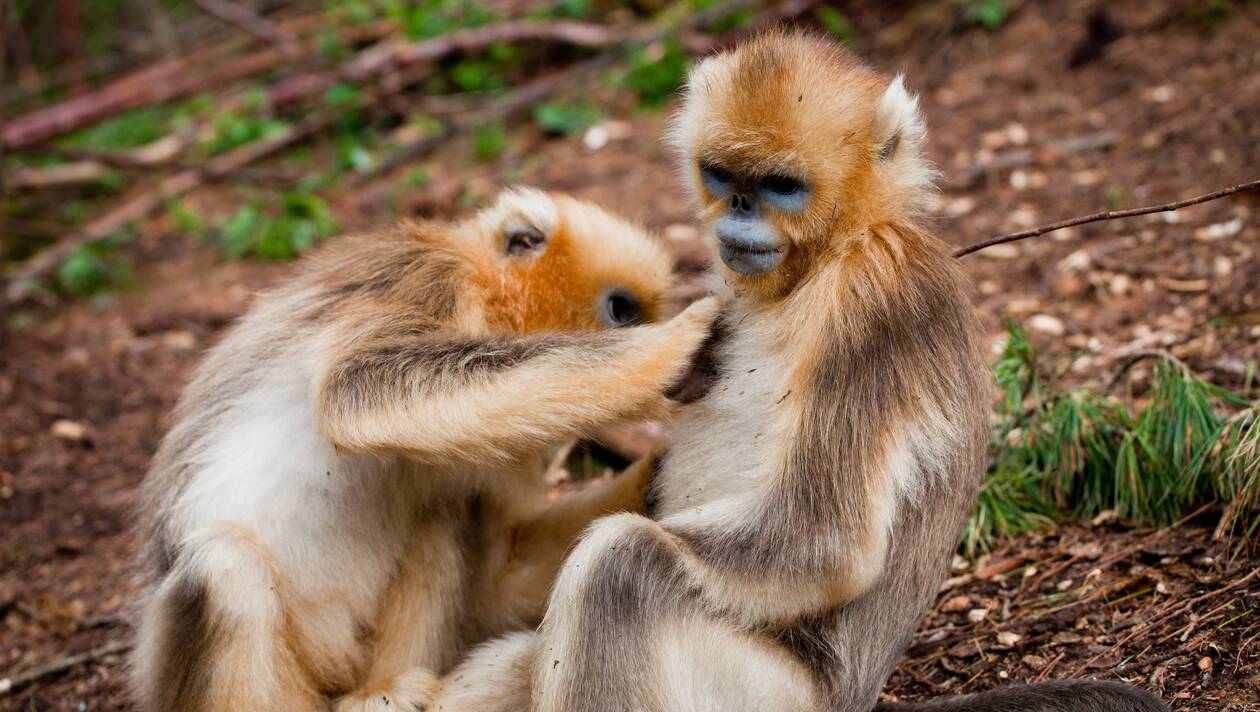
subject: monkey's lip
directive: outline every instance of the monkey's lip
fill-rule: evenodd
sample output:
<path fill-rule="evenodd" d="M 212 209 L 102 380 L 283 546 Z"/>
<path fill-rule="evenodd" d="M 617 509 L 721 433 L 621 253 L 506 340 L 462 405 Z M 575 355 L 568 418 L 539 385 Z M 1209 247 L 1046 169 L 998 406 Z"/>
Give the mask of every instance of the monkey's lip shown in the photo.
<path fill-rule="evenodd" d="M 740 241 L 719 240 L 719 256 L 726 265 L 736 273 L 748 276 L 762 274 L 771 270 L 776 267 L 783 261 L 784 251 L 782 247 L 775 245 L 755 245 Z"/>
<path fill-rule="evenodd" d="M 777 246 L 769 247 L 762 247 L 749 244 L 732 241 L 719 241 L 722 248 L 733 252 L 756 255 L 761 255 L 780 254 L 783 248 Z"/>

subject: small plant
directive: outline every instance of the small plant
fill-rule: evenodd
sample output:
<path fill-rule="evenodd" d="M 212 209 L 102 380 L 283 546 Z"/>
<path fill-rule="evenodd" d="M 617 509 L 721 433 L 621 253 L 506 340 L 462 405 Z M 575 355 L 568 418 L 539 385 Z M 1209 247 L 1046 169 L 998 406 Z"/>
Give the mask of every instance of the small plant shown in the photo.
<path fill-rule="evenodd" d="M 324 201 L 316 196 L 298 191 L 283 195 L 278 202 L 253 199 L 239 209 L 223 224 L 220 234 L 221 247 L 228 259 L 238 259 L 249 256 L 270 260 L 283 260 L 290 259 L 310 249 L 319 240 L 330 236 L 336 231 L 336 225 Z"/>
<path fill-rule="evenodd" d="M 638 94 L 641 105 L 652 107 L 660 106 L 672 96 L 682 84 L 686 76 L 687 58 L 680 46 L 673 40 L 660 43 L 654 43 L 633 51 L 630 56 L 630 67 L 622 81 L 624 87 Z"/>
<path fill-rule="evenodd" d="M 498 123 L 489 123 L 475 127 L 473 131 L 473 138 L 474 154 L 479 161 L 490 161 L 496 159 L 502 154 L 506 147 L 505 133 L 502 125 Z"/>
<path fill-rule="evenodd" d="M 1108 509 L 1131 521 L 1168 525 L 1205 505 L 1218 504 L 1224 509 L 1221 527 L 1231 534 L 1234 547 L 1247 548 L 1260 544 L 1260 405 L 1199 378 L 1182 363 L 1162 358 L 1153 365 L 1150 391 L 1142 406 L 1078 389 L 1066 390 L 1044 382 L 1038 355 L 1021 328 L 1009 324 L 1007 345 L 993 372 L 1002 394 L 994 419 L 992 463 L 964 538 L 964 550 L 971 555 L 994 539 L 1041 527 L 1053 516 L 1091 517 Z"/>
<path fill-rule="evenodd" d="M 130 271 L 117 252 L 117 247 L 130 238 L 128 234 L 119 232 L 100 242 L 86 244 L 77 248 L 66 257 L 57 268 L 56 285 L 61 292 L 79 298 L 89 297 L 122 285 L 130 278 Z"/>
<path fill-rule="evenodd" d="M 966 26 L 981 27 L 987 30 L 995 30 L 1002 26 L 1008 17 L 1008 8 L 1005 0 L 954 0 L 962 7 L 961 20 Z"/>
<path fill-rule="evenodd" d="M 553 102 L 536 105 L 533 110 L 533 116 L 535 121 L 544 132 L 553 135 L 571 135 L 579 132 L 599 121 L 600 113 L 583 102 L 572 104 L 565 104 Z"/>
<path fill-rule="evenodd" d="M 218 154 L 257 140 L 274 136 L 288 130 L 288 126 L 285 122 L 270 118 L 227 112 L 216 117 L 213 123 L 214 134 L 203 147 L 206 152 L 212 155 Z"/>
<path fill-rule="evenodd" d="M 834 38 L 846 44 L 852 44 L 854 37 L 852 26 L 848 19 L 842 12 L 831 6 L 821 5 L 814 10 L 814 17 Z"/>
<path fill-rule="evenodd" d="M 128 111 L 76 132 L 62 139 L 61 143 L 70 147 L 98 150 L 114 150 L 132 148 L 156 141 L 168 133 L 171 117 L 169 108 L 155 106 L 136 109 Z"/>

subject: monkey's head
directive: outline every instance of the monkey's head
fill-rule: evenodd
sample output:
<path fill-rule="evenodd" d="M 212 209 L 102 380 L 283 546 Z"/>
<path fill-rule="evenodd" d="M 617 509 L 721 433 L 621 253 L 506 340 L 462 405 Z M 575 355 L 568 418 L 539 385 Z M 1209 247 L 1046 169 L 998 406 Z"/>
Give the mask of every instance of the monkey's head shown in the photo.
<path fill-rule="evenodd" d="M 496 204 L 476 216 L 477 232 L 493 264 L 484 273 L 489 318 L 493 326 L 519 332 L 554 330 L 566 331 L 621 327 L 660 320 L 673 279 L 672 260 L 661 242 L 634 225 L 594 205 L 567 196 L 530 189 L 515 189 L 502 194 Z"/>
<path fill-rule="evenodd" d="M 835 43 L 800 34 L 770 33 L 702 61 L 691 72 L 682 107 L 674 121 L 670 136 L 681 157 L 683 171 L 701 206 L 701 216 L 711 227 L 730 281 L 767 297 L 784 293 L 803 276 L 818 254 L 840 254 L 848 240 L 861 240 L 872 225 L 907 217 L 917 211 L 931 186 L 932 170 L 920 154 L 926 131 L 914 97 L 905 90 L 900 77 L 889 82 Z"/>

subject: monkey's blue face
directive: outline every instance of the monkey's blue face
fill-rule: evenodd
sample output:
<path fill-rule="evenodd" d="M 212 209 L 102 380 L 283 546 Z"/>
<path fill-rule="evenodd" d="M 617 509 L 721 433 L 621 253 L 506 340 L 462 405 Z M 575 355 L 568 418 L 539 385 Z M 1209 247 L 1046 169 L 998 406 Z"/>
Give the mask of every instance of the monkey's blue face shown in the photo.
<path fill-rule="evenodd" d="M 719 256 L 730 269 L 739 274 L 752 276 L 770 272 L 782 263 L 791 244 L 772 220 L 776 213 L 798 214 L 806 209 L 812 197 L 811 188 L 804 179 L 780 173 L 752 174 L 727 167 L 713 161 L 701 161 L 699 168 L 701 181 L 706 191 L 726 206 L 714 225 L 715 235 L 719 243 Z"/>

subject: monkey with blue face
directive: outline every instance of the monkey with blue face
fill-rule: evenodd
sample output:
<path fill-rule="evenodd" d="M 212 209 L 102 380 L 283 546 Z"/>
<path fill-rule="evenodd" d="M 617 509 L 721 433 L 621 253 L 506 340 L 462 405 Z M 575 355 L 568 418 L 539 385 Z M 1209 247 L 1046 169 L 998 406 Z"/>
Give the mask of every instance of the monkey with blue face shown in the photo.
<path fill-rule="evenodd" d="M 925 130 L 916 102 L 900 81 L 883 78 L 836 44 L 796 34 L 769 34 L 701 62 L 693 72 L 671 137 L 722 260 L 715 272 L 728 299 L 707 364 L 710 390 L 681 413 L 648 495 L 648 515 L 622 514 L 599 519 L 585 534 L 561 569 L 538 634 L 518 634 L 483 647 L 448 678 L 434 708 L 443 712 L 703 710 L 769 710 L 869 712 L 943 580 L 984 471 L 991 389 L 967 279 L 943 243 L 927 233 L 917 219 L 934 175 L 922 155 Z M 984 695 L 880 709 L 1151 712 L 1166 708 L 1147 693 L 1118 684 L 1087 681 L 998 690 Z"/>

